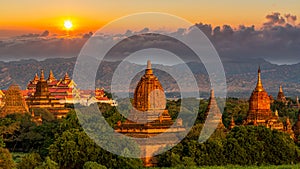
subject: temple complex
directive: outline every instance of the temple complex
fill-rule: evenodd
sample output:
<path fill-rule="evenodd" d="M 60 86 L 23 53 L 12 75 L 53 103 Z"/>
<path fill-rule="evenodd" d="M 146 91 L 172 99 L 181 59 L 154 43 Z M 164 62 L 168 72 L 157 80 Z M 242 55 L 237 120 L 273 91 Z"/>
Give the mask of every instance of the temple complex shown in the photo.
<path fill-rule="evenodd" d="M 144 75 L 140 79 L 134 92 L 133 109 L 128 116 L 126 121 L 122 123 L 119 121 L 115 130 L 116 132 L 121 133 L 127 136 L 138 138 L 147 138 L 156 136 L 159 134 L 163 133 L 168 136 L 149 144 L 147 144 L 138 142 L 141 152 L 141 156 L 145 166 L 156 166 L 156 161 L 154 157 L 152 157 L 155 152 L 169 145 L 175 144 L 171 137 L 180 132 L 185 130 L 182 126 L 182 121 L 178 120 L 175 124 L 175 127 L 172 126 L 173 122 L 166 108 L 166 99 L 163 88 L 158 79 L 153 73 L 151 66 L 151 62 L 149 60 L 147 63 L 147 68 Z"/>
<path fill-rule="evenodd" d="M 48 78 L 47 78 L 46 82 L 48 85 L 48 89 L 50 93 L 54 98 L 59 99 L 61 103 L 72 103 L 74 102 L 73 97 L 73 95 L 79 94 L 78 90 L 76 89 L 76 85 L 74 81 L 70 79 L 69 75 L 66 73 L 64 77 L 61 79 L 57 80 L 54 75 L 52 71 L 53 70 L 50 70 Z M 28 92 L 28 96 L 33 96 L 36 90 L 36 86 L 39 80 L 38 74 L 36 74 L 34 78 L 28 83 L 27 88 Z"/>
<path fill-rule="evenodd" d="M 69 112 L 69 108 L 65 108 L 65 104 L 60 102 L 60 100 L 51 95 L 49 89 L 48 84 L 44 76 L 44 73 L 42 69 L 41 74 L 39 79 L 36 83 L 35 92 L 32 94 L 30 96 L 27 100 L 27 102 L 29 106 L 29 108 L 33 110 L 36 108 L 42 108 L 46 109 L 51 113 L 57 118 L 61 118 L 65 116 Z"/>
<path fill-rule="evenodd" d="M 222 114 L 219 108 L 214 94 L 214 90 L 212 89 L 210 93 L 210 96 L 208 106 L 205 112 L 205 118 L 209 120 L 208 123 L 209 124 L 214 126 L 217 125 L 217 129 L 225 129 L 225 127 L 222 120 Z"/>
<path fill-rule="evenodd" d="M 270 107 L 271 101 L 270 102 L 270 97 L 263 87 L 261 79 L 261 71 L 259 67 L 258 72 L 258 77 L 256 86 L 252 93 L 250 98 L 249 101 L 249 108 L 246 119 L 244 122 L 244 125 L 254 125 L 258 126 L 261 125 L 271 129 L 274 129 L 282 131 L 290 134 L 292 138 L 294 137 L 291 128 L 291 124 L 289 119 L 287 118 L 285 126 L 279 119 L 278 113 L 273 114 Z"/>
<path fill-rule="evenodd" d="M 5 93 L 4 100 L 3 99 L 4 105 L 1 110 L 0 117 L 4 117 L 9 114 L 19 113 L 24 114 L 29 112 L 28 107 L 23 97 L 19 86 L 15 84 L 12 84 Z"/>
<path fill-rule="evenodd" d="M 287 104 L 287 101 L 285 96 L 281 85 L 280 84 L 279 91 L 277 97 L 277 101 L 280 102 Z"/>

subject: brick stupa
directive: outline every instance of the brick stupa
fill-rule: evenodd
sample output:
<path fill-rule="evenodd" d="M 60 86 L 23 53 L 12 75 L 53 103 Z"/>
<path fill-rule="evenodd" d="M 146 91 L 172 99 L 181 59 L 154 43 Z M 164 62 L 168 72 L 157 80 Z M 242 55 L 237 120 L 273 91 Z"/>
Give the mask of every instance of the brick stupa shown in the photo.
<path fill-rule="evenodd" d="M 155 166 L 157 162 L 153 156 L 156 152 L 160 150 L 169 145 L 175 145 L 174 135 L 186 130 L 182 126 L 182 122 L 179 118 L 174 125 L 172 120 L 166 108 L 166 98 L 161 84 L 158 79 L 153 73 L 151 66 L 151 62 L 149 60 L 147 63 L 147 68 L 144 75 L 141 78 L 134 92 L 133 109 L 128 116 L 126 121 L 122 123 L 119 121 L 116 128 L 115 127 L 115 132 L 121 133 L 127 136 L 138 138 L 152 138 L 157 136 L 163 132 L 164 136 L 158 139 L 154 139 L 149 142 L 147 140 L 143 142 L 144 141 L 137 142 L 140 148 L 141 157 L 144 163 L 144 166 Z"/>
<path fill-rule="evenodd" d="M 4 106 L 1 110 L 0 117 L 4 117 L 9 114 L 17 113 L 24 114 L 29 112 L 28 107 L 22 95 L 20 88 L 17 84 L 12 84 L 5 93 L 4 102 L 5 102 Z"/>
<path fill-rule="evenodd" d="M 276 129 L 282 131 L 286 131 L 286 127 L 284 126 L 283 122 L 280 121 L 278 115 L 273 115 L 273 114 L 270 107 L 271 101 L 270 97 L 264 88 L 262 83 L 261 76 L 261 71 L 259 67 L 258 71 L 258 75 L 257 82 L 255 89 L 253 91 L 249 100 L 249 109 L 248 111 L 246 120 L 244 122 L 245 125 L 254 125 L 258 126 L 259 125 L 266 126 L 267 128 Z"/>

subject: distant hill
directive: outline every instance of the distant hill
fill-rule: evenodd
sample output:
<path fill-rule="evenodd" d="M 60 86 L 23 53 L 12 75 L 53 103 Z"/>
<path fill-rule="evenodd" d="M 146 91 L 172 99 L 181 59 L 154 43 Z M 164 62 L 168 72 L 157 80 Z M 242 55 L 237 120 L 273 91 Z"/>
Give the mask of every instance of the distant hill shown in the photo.
<path fill-rule="evenodd" d="M 260 65 L 262 69 L 262 78 L 265 89 L 276 98 L 279 85 L 282 85 L 287 96 L 295 97 L 296 95 L 300 95 L 300 64 L 288 65 L 275 65 L 261 59 L 253 59 L 248 61 L 230 60 L 223 61 L 223 65 L 226 73 L 228 92 L 228 96 L 233 97 L 243 97 L 248 98 L 256 83 L 257 71 L 258 65 Z M 49 59 L 42 61 L 30 60 L 26 60 L 7 62 L 0 62 L 0 89 L 7 89 L 12 82 L 15 82 L 20 85 L 22 89 L 25 89 L 28 82 L 33 79 L 35 73 L 39 73 L 41 69 L 44 69 L 47 78 L 50 68 L 56 77 L 57 78 L 62 78 L 67 71 L 71 77 L 76 60 L 76 58 L 58 58 L 56 59 Z M 104 87 L 106 90 L 110 90 L 110 82 L 113 74 L 113 70 L 121 62 L 109 62 L 105 61 L 99 69 L 97 76 L 96 85 L 100 87 Z M 206 97 L 209 90 L 209 81 L 205 67 L 195 63 L 191 62 L 187 64 L 194 74 L 198 83 L 201 93 Z M 178 92 L 179 89 L 174 79 L 164 71 L 154 70 L 155 73 L 163 85 L 166 92 Z M 182 72 L 184 64 L 179 64 L 172 66 L 165 66 L 166 69 L 173 72 L 180 78 L 185 78 L 184 72 Z M 146 66 L 127 62 L 125 64 L 127 74 L 131 74 L 134 70 L 143 68 Z M 131 90 L 132 92 L 137 82 L 143 73 L 141 71 L 133 80 L 131 86 Z M 159 67 L 164 65 L 155 65 Z M 119 85 L 123 85 L 121 82 Z"/>

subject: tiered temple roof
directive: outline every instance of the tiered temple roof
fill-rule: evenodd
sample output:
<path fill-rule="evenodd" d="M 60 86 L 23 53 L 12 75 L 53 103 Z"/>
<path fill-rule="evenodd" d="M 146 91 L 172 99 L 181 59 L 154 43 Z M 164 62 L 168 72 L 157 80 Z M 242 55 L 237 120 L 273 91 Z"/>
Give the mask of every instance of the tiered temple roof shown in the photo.
<path fill-rule="evenodd" d="M 210 96 L 208 106 L 205 112 L 205 118 L 209 120 L 208 123 L 209 124 L 213 125 L 217 125 L 217 127 L 218 129 L 225 128 L 225 127 L 222 121 L 222 114 L 219 108 L 214 94 L 214 90 L 212 89 L 210 93 Z"/>
<path fill-rule="evenodd" d="M 286 97 L 285 96 L 281 85 L 280 84 L 279 91 L 277 97 L 277 101 L 285 103 L 287 103 Z"/>
<path fill-rule="evenodd" d="M 52 71 L 50 69 L 49 76 L 46 81 L 48 85 L 48 89 L 50 93 L 50 95 L 54 96 L 54 98 L 58 99 L 62 102 L 67 103 L 73 103 L 73 93 L 77 93 L 76 85 L 73 80 L 71 80 L 67 72 L 63 78 L 64 79 L 56 79 Z M 36 90 L 36 86 L 39 79 L 38 75 L 36 74 L 33 80 L 29 82 L 28 86 L 27 84 L 28 96 L 33 96 Z"/>
<path fill-rule="evenodd" d="M 291 125 L 289 119 L 287 119 L 287 121 L 285 125 L 284 125 L 282 121 L 279 120 L 278 113 L 273 114 L 270 107 L 270 102 L 271 104 L 270 98 L 267 93 L 263 87 L 261 79 L 261 71 L 259 67 L 258 72 L 258 78 L 256 87 L 255 87 L 249 100 L 249 109 L 248 111 L 246 120 L 244 122 L 245 125 L 259 125 L 266 126 L 267 128 L 279 130 L 288 133 L 293 137 L 293 133 L 291 129 Z"/>
<path fill-rule="evenodd" d="M 45 79 L 43 69 L 41 72 L 40 78 L 36 84 L 34 94 L 31 94 L 27 101 L 28 104 L 30 109 L 40 108 L 44 108 L 48 110 L 49 112 L 53 113 L 56 118 L 60 118 L 66 115 L 69 111 L 69 109 L 65 108 L 65 104 L 64 103 L 60 103 L 60 100 L 54 97 L 49 90 L 48 83 Z"/>
<path fill-rule="evenodd" d="M 12 84 L 5 93 L 4 100 L 4 106 L 1 110 L 0 117 L 4 117 L 9 114 L 18 113 L 19 113 L 23 114 L 28 113 L 28 107 L 23 97 L 19 86 L 15 84 Z"/>
<path fill-rule="evenodd" d="M 151 157 L 154 153 L 160 149 L 162 149 L 169 144 L 174 144 L 174 141 L 171 136 L 175 135 L 177 133 L 186 130 L 182 127 L 182 123 L 179 119 L 176 123 L 176 127 L 170 127 L 174 124 L 166 109 L 166 100 L 163 88 L 158 79 L 153 73 L 151 66 L 151 62 L 147 61 L 147 68 L 145 73 L 140 80 L 134 92 L 133 106 L 134 108 L 129 114 L 126 121 L 123 124 L 119 121 L 115 130 L 117 132 L 125 134 L 125 135 L 137 138 L 147 138 L 156 136 L 162 133 L 169 135 L 161 139 L 157 140 L 146 146 L 145 143 L 140 143 L 141 155 L 143 157 L 144 165 L 147 166 L 151 166 L 155 165 L 155 159 Z"/>

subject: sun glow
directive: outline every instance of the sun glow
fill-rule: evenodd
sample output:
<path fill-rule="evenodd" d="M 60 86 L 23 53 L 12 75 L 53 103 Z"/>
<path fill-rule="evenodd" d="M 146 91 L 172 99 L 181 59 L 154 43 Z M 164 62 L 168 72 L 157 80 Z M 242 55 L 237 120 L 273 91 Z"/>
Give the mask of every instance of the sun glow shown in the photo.
<path fill-rule="evenodd" d="M 65 29 L 70 30 L 73 26 L 72 22 L 70 20 L 66 20 L 65 19 L 64 24 Z"/>

